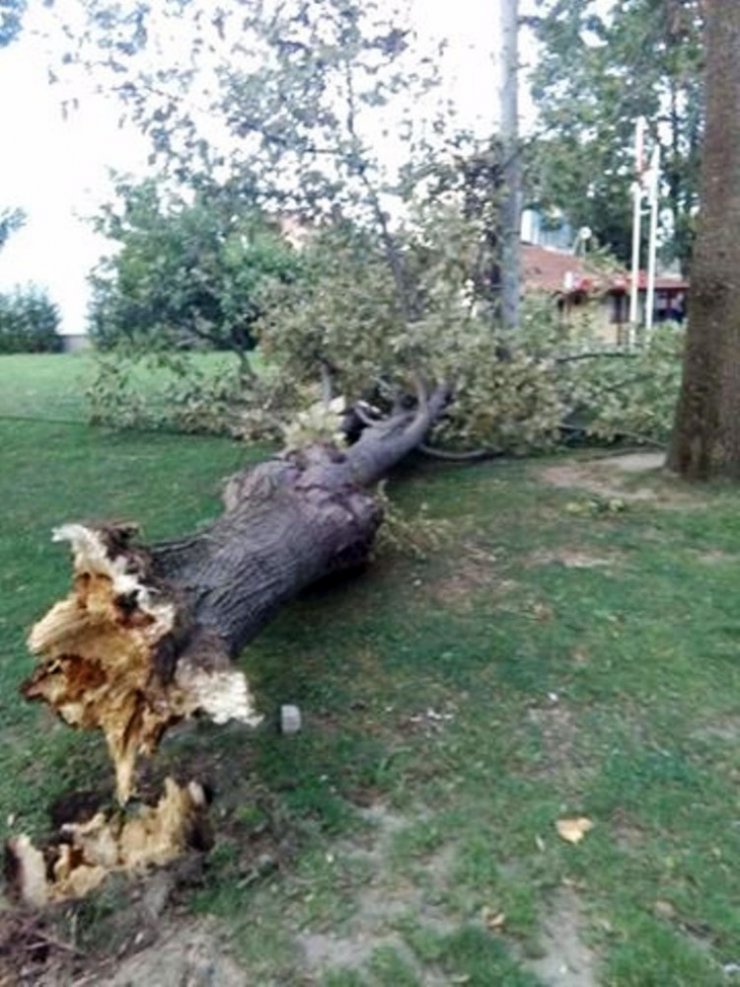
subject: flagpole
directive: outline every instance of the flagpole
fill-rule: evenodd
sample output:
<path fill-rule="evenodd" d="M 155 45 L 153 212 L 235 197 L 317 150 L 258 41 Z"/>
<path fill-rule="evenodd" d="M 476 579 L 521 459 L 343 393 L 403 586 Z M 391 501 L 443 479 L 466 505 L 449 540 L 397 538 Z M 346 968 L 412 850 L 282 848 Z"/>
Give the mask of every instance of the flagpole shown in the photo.
<path fill-rule="evenodd" d="M 648 276 L 646 303 L 646 332 L 648 336 L 653 327 L 654 317 L 657 246 L 660 171 L 660 145 L 656 144 L 651 161 L 650 190 L 651 219 L 649 249 Z"/>
<path fill-rule="evenodd" d="M 629 333 L 629 346 L 634 343 L 639 316 L 638 311 L 641 234 L 642 199 L 642 175 L 644 167 L 644 159 L 643 155 L 645 124 L 644 118 L 640 117 L 636 124 L 635 153 L 635 180 L 632 189 L 634 203 L 633 222 L 632 263 L 630 290 Z"/>

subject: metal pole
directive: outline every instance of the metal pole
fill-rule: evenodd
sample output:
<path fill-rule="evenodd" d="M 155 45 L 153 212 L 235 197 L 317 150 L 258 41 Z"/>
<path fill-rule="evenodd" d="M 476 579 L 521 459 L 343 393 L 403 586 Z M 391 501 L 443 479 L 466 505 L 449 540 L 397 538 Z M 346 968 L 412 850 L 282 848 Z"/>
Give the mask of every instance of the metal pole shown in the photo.
<path fill-rule="evenodd" d="M 636 179 L 632 187 L 633 198 L 634 202 L 633 221 L 632 259 L 631 274 L 629 321 L 629 344 L 634 343 L 638 321 L 639 280 L 641 236 L 642 192 L 642 174 L 644 166 L 643 149 L 645 122 L 643 118 L 639 118 L 636 125 L 635 162 Z"/>
<path fill-rule="evenodd" d="M 501 91 L 501 130 L 504 159 L 504 199 L 502 205 L 502 224 L 503 230 L 502 259 L 501 310 L 504 327 L 515 329 L 519 322 L 520 284 L 521 165 L 519 149 L 518 106 L 518 0 L 500 0 L 502 37 L 503 41 L 502 59 L 503 77 Z"/>
<path fill-rule="evenodd" d="M 629 344 L 632 345 L 635 339 L 639 316 L 638 309 L 641 235 L 642 193 L 639 183 L 635 181 L 633 188 L 634 209 L 633 214 L 633 233 L 629 320 Z"/>
<path fill-rule="evenodd" d="M 655 288 L 657 248 L 658 216 L 660 173 L 660 146 L 656 144 L 651 162 L 650 202 L 651 206 L 651 219 L 649 249 L 648 276 L 646 303 L 646 331 L 648 335 L 652 329 L 654 320 Z"/>

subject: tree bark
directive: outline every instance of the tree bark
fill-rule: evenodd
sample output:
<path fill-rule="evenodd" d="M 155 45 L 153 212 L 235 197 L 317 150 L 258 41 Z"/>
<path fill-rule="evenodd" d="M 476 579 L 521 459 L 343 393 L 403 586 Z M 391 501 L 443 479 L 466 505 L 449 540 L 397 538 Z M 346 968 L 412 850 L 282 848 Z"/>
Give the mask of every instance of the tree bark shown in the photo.
<path fill-rule="evenodd" d="M 115 765 L 118 799 L 126 803 L 132 792 L 137 754 L 153 752 L 168 725 L 199 711 L 219 722 L 234 718 L 253 724 L 259 722 L 244 675 L 231 662 L 284 603 L 306 586 L 339 569 L 356 566 L 366 559 L 382 517 L 371 487 L 399 461 L 420 444 L 449 399 L 446 390 L 440 389 L 414 411 L 401 413 L 364 429 L 358 441 L 347 450 L 320 444 L 271 460 L 232 478 L 225 487 L 225 513 L 209 527 L 189 537 L 149 547 L 134 544 L 132 527 L 69 525 L 55 533 L 55 538 L 72 542 L 75 580 L 72 594 L 55 606 L 32 630 L 28 645 L 41 662 L 22 690 L 27 699 L 45 699 L 70 725 L 103 730 Z"/>
<path fill-rule="evenodd" d="M 692 268 L 688 334 L 682 386 L 669 456 L 669 466 L 687 478 L 702 479 L 722 475 L 740 479 L 740 238 L 740 119 L 737 112 L 740 101 L 740 5 L 714 0 L 705 0 L 707 114 L 701 181 L 701 212 Z"/>

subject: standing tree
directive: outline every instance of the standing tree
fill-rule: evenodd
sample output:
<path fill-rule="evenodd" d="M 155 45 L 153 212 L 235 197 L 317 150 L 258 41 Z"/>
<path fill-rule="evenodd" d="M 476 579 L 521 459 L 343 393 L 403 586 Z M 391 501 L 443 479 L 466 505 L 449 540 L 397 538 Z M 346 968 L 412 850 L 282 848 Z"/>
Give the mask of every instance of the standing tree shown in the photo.
<path fill-rule="evenodd" d="M 15 208 L 5 208 L 0 210 L 0 249 L 4 246 L 11 234 L 15 232 L 23 226 L 26 217 L 22 210 Z"/>
<path fill-rule="evenodd" d="M 22 16 L 25 10 L 25 0 L 0 0 L 0 48 L 10 44 L 20 32 L 22 23 Z M 0 212 L 0 248 L 4 245 L 11 233 L 20 228 L 25 220 L 25 214 L 19 209 L 2 208 Z"/>
<path fill-rule="evenodd" d="M 299 265 L 297 255 L 282 238 L 275 224 L 268 221 L 250 198 L 222 186 L 214 188 L 208 183 L 197 189 L 190 202 L 169 194 L 152 179 L 137 185 L 122 185 L 117 189 L 120 203 L 106 209 L 96 228 L 118 248 L 100 263 L 93 276 L 92 335 L 99 346 L 110 347 L 121 341 L 138 341 L 151 347 L 202 348 L 234 351 L 241 359 L 254 346 L 253 327 L 261 313 L 257 298 L 260 283 L 266 279 L 289 280 L 296 276 Z"/>
<path fill-rule="evenodd" d="M 15 39 L 21 30 L 22 23 L 22 19 L 26 6 L 26 0 L 0 0 L 0 47 L 7 45 Z"/>
<path fill-rule="evenodd" d="M 706 31 L 706 132 L 703 153 L 699 228 L 693 262 L 688 334 L 683 381 L 668 464 L 686 478 L 705 479 L 714 476 L 740 477 L 740 248 L 737 233 L 740 223 L 740 121 L 736 113 L 740 100 L 740 5 L 708 0 L 705 4 Z"/>
<path fill-rule="evenodd" d="M 702 126 L 701 65 L 701 7 L 697 0 L 632 0 L 613 4 L 608 12 L 594 0 L 546 0 L 542 14 L 528 20 L 544 50 L 532 79 L 532 93 L 540 111 L 540 131 L 532 150 L 534 161 L 530 198 L 547 210 L 560 209 L 574 227 L 590 226 L 599 241 L 625 263 L 629 262 L 632 226 L 630 200 L 635 120 L 642 115 L 649 121 L 651 139 L 660 143 L 665 181 L 663 208 L 671 215 L 671 251 L 685 269 L 690 259 L 698 188 L 698 173 Z"/>

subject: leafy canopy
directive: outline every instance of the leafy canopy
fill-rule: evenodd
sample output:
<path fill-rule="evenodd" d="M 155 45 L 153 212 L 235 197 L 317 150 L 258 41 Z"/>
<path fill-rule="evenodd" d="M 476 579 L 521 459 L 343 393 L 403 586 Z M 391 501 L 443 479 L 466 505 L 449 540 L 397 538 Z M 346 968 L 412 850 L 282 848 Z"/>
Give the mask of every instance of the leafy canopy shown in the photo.
<path fill-rule="evenodd" d="M 92 279 L 94 294 L 91 314 L 93 336 L 103 348 L 124 340 L 154 347 L 197 347 L 231 349 L 241 354 L 253 346 L 252 329 L 261 312 L 258 300 L 258 286 L 266 278 L 287 282 L 299 276 L 300 259 L 250 199 L 236 190 L 203 184 L 186 199 L 182 194 L 169 194 L 161 183 L 149 180 L 137 185 L 119 185 L 119 204 L 107 207 L 96 228 L 117 245 L 117 250 L 100 264 Z"/>
<path fill-rule="evenodd" d="M 22 25 L 22 18 L 26 8 L 26 0 L 0 0 L 0 47 L 10 44 L 17 36 L 20 32 Z"/>
<path fill-rule="evenodd" d="M 227 372 L 211 380 L 178 371 L 164 404 L 166 423 L 197 429 L 215 428 L 242 435 L 280 434 L 305 406 L 340 393 L 349 404 L 365 400 L 381 414 L 422 402 L 433 387 L 444 384 L 455 398 L 433 439 L 455 449 L 519 452 L 558 441 L 562 425 L 579 413 L 586 429 L 609 431 L 609 418 L 641 408 L 640 392 L 631 389 L 630 366 L 639 385 L 641 356 L 624 361 L 617 407 L 597 381 L 609 379 L 607 358 L 567 362 L 590 342 L 566 337 L 551 304 L 526 317 L 516 336 L 504 331 L 497 323 L 500 153 L 494 141 L 482 147 L 454 132 L 454 117 L 433 111 L 420 129 L 418 105 L 434 103 L 434 67 L 412 53 L 413 37 L 377 4 L 345 0 L 295 0 L 182 5 L 177 15 L 192 25 L 192 58 L 145 71 L 140 66 L 159 24 L 148 4 L 137 5 L 136 16 L 122 16 L 119 6 L 96 0 L 98 52 L 113 70 L 117 87 L 152 140 L 153 150 L 173 176 L 185 182 L 206 171 L 215 194 L 207 206 L 219 215 L 217 188 L 249 187 L 262 208 L 298 214 L 311 231 L 300 257 L 301 280 L 269 271 L 250 298 L 260 316 L 251 323 L 268 369 L 257 377 Z M 98 414 L 132 422 L 149 413 L 145 403 L 133 399 L 125 364 L 118 358 L 106 360 L 95 390 Z M 164 283 L 157 256 L 172 251 L 182 271 L 182 240 L 158 242 L 164 212 L 158 203 L 147 208 L 154 251 L 131 252 L 131 293 Z M 194 87 L 201 57 L 219 68 L 211 72 L 210 127 L 183 94 Z M 190 276 L 167 286 L 179 303 L 198 280 Z M 392 167 L 379 153 L 382 140 L 396 139 L 397 160 Z M 141 321 L 164 325 L 150 310 Z M 210 231 L 211 218 L 198 219 Z M 185 325 L 190 315 L 177 309 Z"/>

